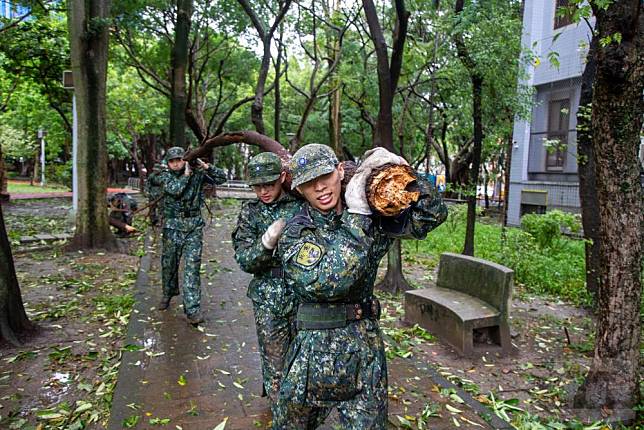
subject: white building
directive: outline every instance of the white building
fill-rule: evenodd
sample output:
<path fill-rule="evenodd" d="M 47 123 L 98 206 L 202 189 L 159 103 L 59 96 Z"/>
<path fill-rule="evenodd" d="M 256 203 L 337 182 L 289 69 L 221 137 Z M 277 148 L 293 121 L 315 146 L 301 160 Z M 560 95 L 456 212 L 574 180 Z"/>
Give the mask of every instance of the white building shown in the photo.
<path fill-rule="evenodd" d="M 555 16 L 555 9 L 566 4 L 568 0 L 526 0 L 524 6 L 522 45 L 536 53 L 538 59 L 528 66 L 526 84 L 535 87 L 534 102 L 530 121 L 516 120 L 514 127 L 514 144 L 511 164 L 508 215 L 508 224 L 519 225 L 522 213 L 541 212 L 555 208 L 578 212 L 580 207 L 576 152 L 576 115 L 579 103 L 582 76 L 591 35 L 589 26 L 583 21 L 578 24 L 572 23 L 567 19 Z M 553 54 L 558 59 L 559 67 L 552 66 L 550 59 Z M 548 145 L 557 142 L 551 150 L 546 150 Z"/>
<path fill-rule="evenodd" d="M 0 17 L 5 18 L 17 18 L 24 15 L 28 10 L 28 9 L 22 6 L 17 5 L 13 2 L 9 0 L 0 0 Z"/>

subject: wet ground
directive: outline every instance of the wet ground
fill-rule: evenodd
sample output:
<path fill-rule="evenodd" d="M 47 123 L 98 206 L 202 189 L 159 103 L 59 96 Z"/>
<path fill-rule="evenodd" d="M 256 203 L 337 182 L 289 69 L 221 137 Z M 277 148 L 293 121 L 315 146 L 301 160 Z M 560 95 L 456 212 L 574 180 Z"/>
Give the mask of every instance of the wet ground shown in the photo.
<path fill-rule="evenodd" d="M 207 321 L 198 328 L 187 325 L 179 298 L 174 298 L 170 309 L 161 313 L 155 309 L 161 294 L 159 267 L 159 252 L 156 235 L 150 238 L 147 250 L 150 257 L 150 270 L 139 278 L 137 303 L 130 321 L 126 343 L 131 351 L 124 353 L 113 403 L 109 429 L 119 429 L 125 426 L 142 429 L 160 423 L 192 430 L 211 430 L 225 420 L 227 430 L 238 429 L 267 428 L 270 424 L 270 413 L 267 399 L 261 397 L 260 364 L 251 304 L 245 295 L 250 276 L 240 271 L 234 260 L 230 236 L 235 221 L 237 208 L 229 208 L 216 212 L 216 217 L 204 233 L 204 256 L 202 264 L 202 307 Z M 464 428 L 487 427 L 486 423 L 464 405 L 454 401 L 441 392 L 442 384 L 432 379 L 427 364 L 424 371 L 417 362 L 400 358 L 389 362 L 390 396 L 390 420 L 392 428 L 406 422 L 413 424 L 425 409 L 427 429 L 455 428 L 453 419 Z M 333 414 L 322 429 L 337 428 Z M 445 405 L 451 403 L 458 412 L 449 412 Z"/>

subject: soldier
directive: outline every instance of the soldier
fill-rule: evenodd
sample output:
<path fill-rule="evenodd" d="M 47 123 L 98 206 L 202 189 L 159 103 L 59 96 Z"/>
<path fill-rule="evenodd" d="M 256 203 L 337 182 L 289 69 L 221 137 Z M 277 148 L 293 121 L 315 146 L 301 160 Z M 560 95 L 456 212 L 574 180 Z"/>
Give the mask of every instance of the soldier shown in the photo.
<path fill-rule="evenodd" d="M 289 221 L 280 239 L 278 248 L 287 285 L 294 290 L 297 303 L 297 332 L 287 355 L 273 425 L 274 429 L 315 429 L 334 407 L 338 409 L 341 429 L 385 429 L 387 420 L 387 371 L 383 340 L 378 323 L 380 305 L 372 292 L 379 262 L 389 249 L 394 237 L 422 238 L 446 218 L 446 208 L 436 191 L 422 178 L 417 179 L 421 195 L 419 201 L 396 218 L 387 218 L 371 215 L 365 192 L 365 184 L 372 170 L 388 163 L 406 164 L 404 159 L 381 148 L 367 152 L 347 187 L 344 202 L 341 195 L 341 182 L 345 172 L 330 147 L 311 143 L 297 151 L 292 160 L 293 184 L 309 203 Z"/>
<path fill-rule="evenodd" d="M 263 383 L 264 392 L 275 402 L 285 355 L 294 334 L 294 305 L 292 301 L 292 292 L 285 289 L 279 260 L 274 254 L 278 239 L 285 225 L 285 220 L 290 218 L 302 208 L 302 201 L 282 191 L 282 187 L 285 177 L 279 157 L 272 153 L 267 152 L 254 156 L 249 163 L 249 182 L 258 199 L 244 203 L 239 214 L 237 226 L 232 235 L 235 252 L 235 259 L 243 270 L 254 275 L 249 285 L 247 295 L 252 300 L 262 365 Z"/>
<path fill-rule="evenodd" d="M 166 165 L 161 163 L 155 163 L 151 174 L 147 178 L 145 185 L 145 193 L 149 203 L 148 211 L 151 224 L 154 226 L 158 225 L 159 221 L 159 209 L 162 208 L 163 186 L 161 179 L 161 173 L 168 168 Z"/>
<path fill-rule="evenodd" d="M 135 199 L 125 193 L 121 192 L 115 194 L 108 199 L 110 210 L 109 216 L 111 224 L 117 228 L 117 235 L 120 237 L 126 237 L 137 231 L 133 227 L 133 218 L 134 212 L 138 209 L 138 205 Z"/>
<path fill-rule="evenodd" d="M 204 321 L 200 309 L 200 272 L 202 248 L 202 240 L 204 221 L 201 214 L 201 210 L 204 204 L 203 183 L 221 184 L 226 181 L 225 173 L 220 169 L 198 160 L 198 168 L 193 172 L 190 164 L 183 160 L 184 150 L 180 147 L 172 147 L 167 152 L 167 162 L 169 169 L 160 173 L 160 180 L 163 185 L 164 211 L 162 265 L 163 296 L 158 307 L 160 311 L 168 308 L 172 297 L 179 294 L 178 276 L 180 260 L 183 254 L 184 262 L 183 287 L 183 301 L 184 311 L 189 322 L 194 325 Z"/>

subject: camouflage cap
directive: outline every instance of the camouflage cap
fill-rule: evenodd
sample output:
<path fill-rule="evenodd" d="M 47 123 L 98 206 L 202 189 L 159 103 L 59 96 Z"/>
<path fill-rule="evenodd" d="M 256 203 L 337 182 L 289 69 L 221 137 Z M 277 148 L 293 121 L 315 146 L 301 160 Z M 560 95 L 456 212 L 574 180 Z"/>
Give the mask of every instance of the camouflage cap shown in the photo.
<path fill-rule="evenodd" d="M 308 144 L 299 149 L 292 158 L 290 166 L 292 174 L 292 189 L 316 178 L 325 175 L 334 171 L 339 163 L 338 159 L 333 151 L 329 146 L 320 144 Z"/>
<path fill-rule="evenodd" d="M 252 157 L 248 165 L 249 176 L 248 183 L 250 185 L 255 185 L 273 182 L 279 178 L 282 170 L 282 166 L 280 158 L 276 154 L 269 152 L 264 152 Z"/>
<path fill-rule="evenodd" d="M 185 150 L 181 147 L 172 147 L 167 151 L 166 156 L 166 160 L 181 159 L 185 154 Z"/>

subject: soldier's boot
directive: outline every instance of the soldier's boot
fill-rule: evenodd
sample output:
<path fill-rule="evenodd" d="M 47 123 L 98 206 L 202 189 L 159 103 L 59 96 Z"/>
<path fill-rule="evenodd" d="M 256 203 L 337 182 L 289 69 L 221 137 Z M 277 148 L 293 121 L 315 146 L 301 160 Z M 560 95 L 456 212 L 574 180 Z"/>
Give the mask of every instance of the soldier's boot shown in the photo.
<path fill-rule="evenodd" d="M 201 312 L 199 311 L 194 312 L 194 313 L 187 315 L 187 319 L 190 324 L 195 325 L 199 325 L 197 324 L 202 323 L 205 321 L 203 316 Z"/>
<path fill-rule="evenodd" d="M 157 305 L 158 310 L 163 310 L 161 311 L 168 309 L 169 305 L 170 305 L 171 297 L 169 296 L 163 296 L 160 301 L 158 307 Z"/>

